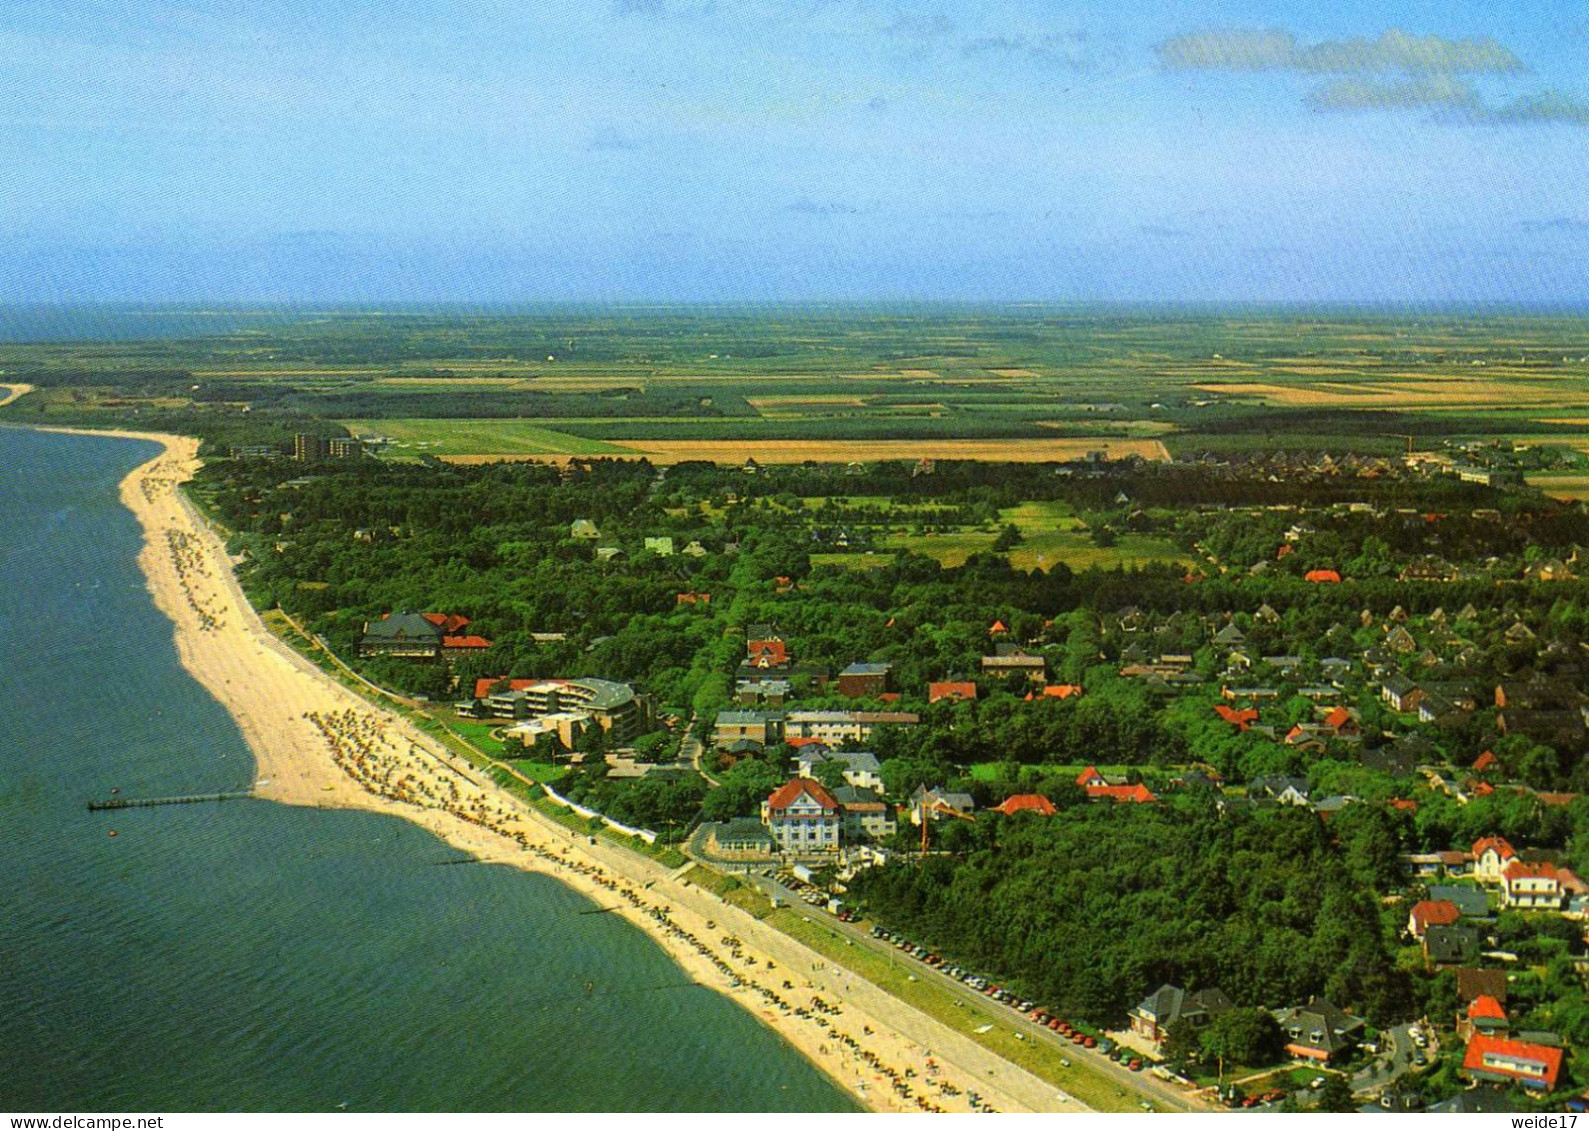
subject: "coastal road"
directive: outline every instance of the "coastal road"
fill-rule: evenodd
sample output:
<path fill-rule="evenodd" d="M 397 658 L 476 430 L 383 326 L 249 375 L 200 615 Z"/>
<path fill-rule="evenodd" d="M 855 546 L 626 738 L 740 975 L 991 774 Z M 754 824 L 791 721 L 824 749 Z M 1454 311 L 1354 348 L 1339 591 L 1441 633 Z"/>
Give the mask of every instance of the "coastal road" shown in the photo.
<path fill-rule="evenodd" d="M 989 1012 L 1030 1041 L 1045 1043 L 1080 1061 L 1116 1085 L 1124 1095 L 1134 1094 L 1148 1098 L 1159 1110 L 1177 1112 L 1224 1110 L 1202 1101 L 1185 1090 L 1142 1072 L 1133 1072 L 1109 1060 L 1095 1051 L 1084 1050 L 1010 1007 L 996 1002 L 938 969 L 904 954 L 895 947 L 873 938 L 870 933 L 819 908 L 806 906 L 798 894 L 772 879 L 752 876 L 753 881 L 765 891 L 791 906 L 806 907 L 808 915 L 849 938 L 858 946 L 864 946 L 901 964 L 919 979 L 931 982 L 947 990 L 962 1001 Z"/>

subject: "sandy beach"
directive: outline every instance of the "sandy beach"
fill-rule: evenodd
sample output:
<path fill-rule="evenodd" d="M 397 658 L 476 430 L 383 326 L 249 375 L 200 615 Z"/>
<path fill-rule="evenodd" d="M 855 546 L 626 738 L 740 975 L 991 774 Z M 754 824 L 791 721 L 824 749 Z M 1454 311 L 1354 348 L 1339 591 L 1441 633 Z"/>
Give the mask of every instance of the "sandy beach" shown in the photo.
<path fill-rule="evenodd" d="M 285 804 L 372 810 L 411 820 L 481 860 L 551 874 L 648 932 L 698 983 L 723 993 L 755 1014 L 872 1111 L 1086 1110 L 1051 1086 L 847 972 L 827 965 L 820 955 L 689 882 L 688 867 L 674 871 L 598 839 L 594 844 L 528 807 L 390 711 L 380 709 L 335 681 L 271 634 L 244 598 L 222 542 L 177 489 L 199 467 L 196 439 L 170 435 L 96 432 L 161 442 L 165 450 L 123 479 L 120 496 L 144 528 L 140 563 L 157 606 L 170 617 L 182 665 L 233 715 L 257 759 L 256 795 Z"/>

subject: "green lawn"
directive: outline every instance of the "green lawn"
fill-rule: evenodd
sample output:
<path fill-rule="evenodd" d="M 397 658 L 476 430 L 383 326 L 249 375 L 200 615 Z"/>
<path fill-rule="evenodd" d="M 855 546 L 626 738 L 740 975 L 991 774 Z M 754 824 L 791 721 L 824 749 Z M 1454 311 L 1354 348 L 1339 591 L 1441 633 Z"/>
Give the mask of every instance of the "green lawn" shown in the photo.
<path fill-rule="evenodd" d="M 1098 547 L 1087 533 L 1057 530 L 1029 535 L 1008 554 L 1009 562 L 1018 569 L 1049 569 L 1060 561 L 1072 569 L 1134 567 L 1154 562 L 1183 562 L 1188 556 L 1167 540 L 1132 534 L 1122 535 L 1114 547 Z M 990 550 L 998 535 L 994 532 L 965 531 L 933 535 L 893 535 L 882 540 L 880 550 L 863 553 L 827 553 L 811 555 L 812 565 L 835 565 L 854 569 L 888 566 L 895 552 L 902 549 L 934 558 L 949 567 L 962 565 L 971 554 Z"/>
<path fill-rule="evenodd" d="M 1048 1044 L 1016 1039 L 1006 1007 L 984 1008 L 966 1003 L 945 988 L 916 976 L 901 960 L 855 943 L 832 928 L 792 908 L 776 910 L 767 921 L 808 946 L 995 1053 L 1060 1088 L 1095 1110 L 1109 1112 L 1140 1111 L 1135 1095 L 1089 1065 L 1082 1054 L 1071 1055 Z M 976 1031 L 987 1024 L 993 1027 L 985 1032 Z"/>
<path fill-rule="evenodd" d="M 632 449 L 555 430 L 521 420 L 509 419 L 412 419 L 346 420 L 341 422 L 357 435 L 376 435 L 388 437 L 393 441 L 381 454 L 389 456 L 456 455 L 490 454 L 511 455 L 616 455 L 635 454 Z"/>

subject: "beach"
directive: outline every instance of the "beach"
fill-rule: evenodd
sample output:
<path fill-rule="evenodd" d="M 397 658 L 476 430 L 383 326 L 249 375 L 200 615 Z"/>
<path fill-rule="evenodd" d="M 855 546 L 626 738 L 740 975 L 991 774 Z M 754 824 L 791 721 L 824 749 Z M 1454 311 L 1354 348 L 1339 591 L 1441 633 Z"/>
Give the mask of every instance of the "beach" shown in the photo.
<path fill-rule="evenodd" d="M 1084 1110 L 1047 1084 L 840 968 L 831 967 L 820 955 L 689 882 L 689 867 L 673 870 L 617 846 L 578 835 L 525 805 L 395 714 L 355 694 L 272 635 L 243 596 L 223 543 L 178 489 L 199 467 L 195 438 L 128 432 L 98 433 L 158 441 L 164 450 L 123 479 L 119 495 L 143 528 L 139 563 L 157 607 L 171 619 L 181 664 L 232 714 L 256 759 L 255 795 L 284 804 L 368 810 L 403 817 L 482 861 L 549 874 L 646 932 L 697 982 L 727 995 L 770 1027 L 873 1111 Z"/>

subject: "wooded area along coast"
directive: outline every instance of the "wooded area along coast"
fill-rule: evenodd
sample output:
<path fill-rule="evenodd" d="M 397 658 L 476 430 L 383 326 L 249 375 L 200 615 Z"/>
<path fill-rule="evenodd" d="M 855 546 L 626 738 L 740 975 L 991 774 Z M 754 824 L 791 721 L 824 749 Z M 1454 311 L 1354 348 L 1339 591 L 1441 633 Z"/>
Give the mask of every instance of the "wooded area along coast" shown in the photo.
<path fill-rule="evenodd" d="M 1000 1111 L 1053 1110 L 1058 1099 L 1054 1088 L 871 985 L 653 861 L 599 841 L 593 844 L 520 802 L 391 711 L 378 708 L 328 676 L 271 634 L 240 590 L 223 542 L 179 490 L 200 466 L 197 439 L 169 434 L 94 431 L 85 434 L 157 441 L 164 451 L 132 471 L 120 484 L 120 500 L 136 515 L 145 535 L 139 562 L 157 607 L 171 619 L 181 663 L 234 717 L 257 761 L 254 794 L 283 804 L 366 810 L 403 817 L 480 860 L 549 874 L 645 931 L 699 984 L 730 995 L 873 1111 L 968 1110 L 967 1091 Z M 1060 1108 L 1079 1111 L 1082 1105 L 1067 1097 Z M 812 1008 L 813 997 L 841 1012 Z"/>

